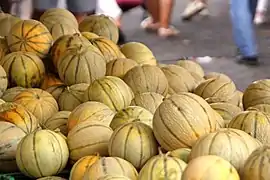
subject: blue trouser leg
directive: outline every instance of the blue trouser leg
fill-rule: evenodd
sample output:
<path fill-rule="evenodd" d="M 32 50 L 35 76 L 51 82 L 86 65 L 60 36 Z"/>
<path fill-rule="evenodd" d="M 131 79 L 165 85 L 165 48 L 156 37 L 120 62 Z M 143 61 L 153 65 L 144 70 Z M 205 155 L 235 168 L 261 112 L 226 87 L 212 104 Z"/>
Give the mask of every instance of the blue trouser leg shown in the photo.
<path fill-rule="evenodd" d="M 233 32 L 234 40 L 242 55 L 242 56 L 247 57 L 251 57 L 256 56 L 258 55 L 257 48 L 256 40 L 253 23 L 253 19 L 256 9 L 256 4 L 257 0 L 231 0 L 231 17 Z"/>

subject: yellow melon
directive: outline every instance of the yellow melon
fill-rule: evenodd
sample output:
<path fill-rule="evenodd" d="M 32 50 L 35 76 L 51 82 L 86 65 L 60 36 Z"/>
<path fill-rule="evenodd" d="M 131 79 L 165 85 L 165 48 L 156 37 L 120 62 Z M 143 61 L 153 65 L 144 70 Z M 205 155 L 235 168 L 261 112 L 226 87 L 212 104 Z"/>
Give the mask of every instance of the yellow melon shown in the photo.
<path fill-rule="evenodd" d="M 66 50 L 62 55 L 58 61 L 57 67 L 59 76 L 62 81 L 67 85 L 72 85 L 82 83 L 86 83 L 90 84 L 95 80 L 104 77 L 106 72 L 106 64 L 103 56 L 96 47 L 92 46 L 93 45 L 87 46 L 79 45 L 81 46 L 73 46 L 73 47 Z"/>
<path fill-rule="evenodd" d="M 137 42 L 129 42 L 122 45 L 120 49 L 122 53 L 123 53 L 126 58 L 134 60 L 139 64 L 143 64 L 156 65 L 157 63 L 157 61 L 154 56 L 151 50 L 145 45 L 141 43 Z"/>
<path fill-rule="evenodd" d="M 128 71 L 123 78 L 126 83 L 130 86 L 134 93 L 135 94 L 137 94 L 147 92 L 155 92 L 163 95 L 164 97 L 167 94 L 169 86 L 168 81 L 165 75 L 159 67 L 151 65 L 143 65 L 141 66 L 137 66 Z"/>
<path fill-rule="evenodd" d="M 220 102 L 218 103 L 211 103 L 210 105 L 213 109 L 219 113 L 225 122 L 225 124 L 227 124 L 238 114 L 242 111 L 238 106 L 228 103 L 224 103 Z"/>
<path fill-rule="evenodd" d="M 248 108 L 247 110 L 249 111 L 250 110 L 255 110 L 260 111 L 265 113 L 270 114 L 270 104 L 259 104 Z"/>
<path fill-rule="evenodd" d="M 57 24 L 53 24 L 49 30 L 51 33 L 54 41 L 55 41 L 59 38 L 64 35 L 74 34 L 76 33 L 80 33 L 78 29 L 76 28 L 78 27 L 75 27 L 69 24 L 63 23 L 55 23 Z"/>
<path fill-rule="evenodd" d="M 165 67 L 162 67 L 161 69 L 165 75 L 168 81 L 169 87 L 168 92 L 169 94 L 173 94 L 181 92 L 190 92 L 196 87 L 196 83 L 195 80 L 189 72 L 189 71 L 179 66 L 175 65 L 169 65 Z"/>
<path fill-rule="evenodd" d="M 171 96 L 163 101 L 157 109 L 154 115 L 153 122 L 153 130 L 156 138 L 161 146 L 166 150 L 174 150 L 180 148 L 191 147 L 202 136 L 209 133 L 217 130 L 218 126 L 217 117 L 214 110 L 210 106 L 207 102 L 200 97 L 194 94 L 190 93 L 179 93 Z"/>
<path fill-rule="evenodd" d="M 137 106 L 130 106 L 128 107 L 123 109 L 117 112 L 113 118 L 110 124 L 110 127 L 114 130 L 119 127 L 126 123 L 137 121 L 139 121 L 151 127 L 152 127 L 152 124 L 153 114 L 147 110 L 141 107 Z"/>
<path fill-rule="evenodd" d="M 0 36 L 0 62 L 2 58 L 9 53 L 9 48 L 7 43 L 6 38 Z"/>
<path fill-rule="evenodd" d="M 266 114 L 262 112 L 256 111 L 245 111 L 240 113 L 232 119 L 228 126 L 230 128 L 240 129 L 240 130 L 244 131 L 253 137 L 257 139 L 264 144 L 269 144 L 270 142 L 270 137 L 268 136 L 270 129 L 270 115 Z"/>
<path fill-rule="evenodd" d="M 16 155 L 17 145 L 26 134 L 24 131 L 15 125 L 11 123 L 3 121 L 0 121 L 0 130 L 1 134 L 0 143 L 0 170 L 2 173 L 5 172 L 14 172 L 18 170 L 16 163 Z"/>
<path fill-rule="evenodd" d="M 20 21 L 21 21 L 21 19 L 15 16 L 8 14 L 4 14 L 6 15 L 1 17 L 3 18 L 0 18 L 0 28 L 1 26 L 0 32 L 0 36 L 4 37 L 8 36 L 9 33 L 11 29 L 14 25 Z"/>
<path fill-rule="evenodd" d="M 8 102 L 0 105 L 0 121 L 4 121 L 9 122 L 14 124 L 19 128 L 26 133 L 30 133 L 37 130 L 36 129 L 39 127 L 39 120 L 30 112 L 27 109 L 20 105 L 15 103 L 8 103 Z"/>
<path fill-rule="evenodd" d="M 98 48 L 103 55 L 106 62 L 107 63 L 123 56 L 118 46 L 112 41 L 108 39 L 103 37 L 98 37 L 100 38 L 94 38 L 89 40 L 91 44 Z"/>
<path fill-rule="evenodd" d="M 200 77 L 204 77 L 204 71 L 202 67 L 196 62 L 192 60 L 180 60 L 176 62 L 176 65 L 180 66 L 184 68 L 190 72 L 192 74 L 194 73 L 200 76 Z"/>
<path fill-rule="evenodd" d="M 135 61 L 130 59 L 122 58 L 118 58 L 116 59 L 111 61 L 107 63 L 106 68 L 106 75 L 109 76 L 114 76 L 118 77 L 122 79 L 129 70 L 138 65 L 139 64 Z"/>
<path fill-rule="evenodd" d="M 101 156 L 105 156 L 108 155 L 108 146 L 109 140 L 113 132 L 111 128 L 107 126 L 103 123 L 96 121 L 85 121 L 80 123 L 72 129 L 72 130 L 68 132 L 67 141 L 69 147 L 70 153 L 70 158 L 72 161 L 76 161 L 85 156 L 100 154 Z"/>
<path fill-rule="evenodd" d="M 132 164 L 125 160 L 118 157 L 103 157 L 97 161 L 90 167 L 88 171 L 85 175 L 85 180 L 98 180 L 98 179 L 107 175 L 116 175 L 125 176 L 131 180 L 137 180 L 138 176 L 138 172 L 137 171 L 133 166 Z"/>
<path fill-rule="evenodd" d="M 158 145 L 155 139 L 152 129 L 148 126 L 140 122 L 132 122 L 123 125 L 117 128 L 113 133 L 110 139 L 109 145 L 109 155 L 112 157 L 119 157 L 124 159 L 130 162 L 136 168 L 140 170 L 143 166 L 150 158 L 158 153 Z"/>
<path fill-rule="evenodd" d="M 14 98 L 14 102 L 22 105 L 23 106 L 33 114 L 40 122 L 41 123 L 52 116 L 53 115 L 58 112 L 58 105 L 56 101 L 51 94 L 43 90 L 35 88 L 30 88 L 25 90 L 20 93 Z"/>
<path fill-rule="evenodd" d="M 168 156 L 169 153 L 163 155 L 160 151 L 160 154 L 151 158 L 148 162 L 144 165 L 139 174 L 138 180 L 148 180 L 167 179 L 181 179 L 183 171 L 184 171 L 187 165 L 186 163 L 178 158 Z"/>
<path fill-rule="evenodd" d="M 80 123 L 86 121 L 99 121 L 107 125 L 109 125 L 115 114 L 109 107 L 102 103 L 93 101 L 88 101 L 90 102 L 86 102 L 78 106 L 73 110 L 68 119 L 67 127 L 69 132 L 74 126 L 75 126 Z"/>
<path fill-rule="evenodd" d="M 46 91 L 50 93 L 55 99 L 57 101 L 59 100 L 59 96 L 63 93 L 61 92 L 64 92 L 67 87 L 66 85 L 62 84 L 57 84 L 55 85 L 54 85 L 46 89 Z"/>
<path fill-rule="evenodd" d="M 99 180 L 129 180 L 131 179 L 125 176 L 115 175 L 105 175 L 107 176 L 103 176 L 99 178 L 97 179 Z"/>
<path fill-rule="evenodd" d="M 208 79 L 216 78 L 225 80 L 226 81 L 231 81 L 231 78 L 225 74 L 216 72 L 212 72 L 205 74 L 204 78 L 207 80 Z"/>
<path fill-rule="evenodd" d="M 48 29 L 41 23 L 35 20 L 24 20 L 20 21 L 13 26 L 12 27 L 7 37 L 7 41 L 10 51 L 14 52 L 21 51 L 28 52 L 32 52 L 36 54 L 38 56 L 42 58 L 46 57 L 52 45 L 53 41 L 53 39 Z"/>
<path fill-rule="evenodd" d="M 20 142 L 17 149 L 16 156 L 16 161 L 19 168 L 22 173 L 29 177 L 36 178 L 47 176 L 51 176 L 60 173 L 65 167 L 68 161 L 69 153 L 68 147 L 64 138 L 60 135 L 50 130 L 39 130 L 25 136 Z"/>
<path fill-rule="evenodd" d="M 169 151 L 169 156 L 178 158 L 182 160 L 187 163 L 188 163 L 189 159 L 189 154 L 190 156 L 191 149 L 187 148 L 181 148 L 174 150 L 170 152 Z"/>
<path fill-rule="evenodd" d="M 64 91 L 60 94 L 58 99 L 58 103 L 60 110 L 67 111 L 71 111 L 75 109 L 76 107 L 84 102 L 84 96 L 85 92 L 89 86 L 89 84 L 83 83 L 79 83 L 81 84 L 76 84 L 69 86 L 66 87 Z"/>
<path fill-rule="evenodd" d="M 148 92 L 144 93 L 138 94 L 135 95 L 133 100 L 131 101 L 131 105 L 135 106 L 139 106 L 144 108 L 148 110 L 152 113 L 154 114 L 159 105 L 163 102 L 164 96 L 163 96 L 160 94 L 152 92 Z"/>
<path fill-rule="evenodd" d="M 25 90 L 25 88 L 17 86 L 17 87 L 10 88 L 6 90 L 3 94 L 1 98 L 5 101 L 8 102 L 12 102 L 14 100 L 15 96 L 19 94 L 21 92 Z"/>
<path fill-rule="evenodd" d="M 233 94 L 236 90 L 235 83 L 234 85 L 233 81 L 226 80 L 220 77 L 216 78 L 213 78 L 206 80 L 201 83 L 195 88 L 194 93 L 200 96 L 205 99 L 209 102 L 222 102 L 227 101 L 231 98 Z"/>
<path fill-rule="evenodd" d="M 270 157 L 270 147 L 269 145 L 265 145 L 265 146 L 259 148 L 254 151 L 253 152 L 246 161 L 244 167 L 241 172 L 241 180 L 256 180 L 265 179 L 265 180 L 269 178 L 269 171 L 270 165 L 268 160 Z"/>
<path fill-rule="evenodd" d="M 262 79 L 264 80 L 259 80 L 254 82 L 247 87 L 244 92 L 243 97 L 243 103 L 244 109 L 246 109 L 252 106 L 254 106 L 260 104 L 270 104 L 270 79 Z"/>
<path fill-rule="evenodd" d="M 98 38 L 100 37 L 96 34 L 91 32 L 81 32 L 81 35 L 88 39 L 89 40 L 93 39 L 94 38 Z"/>
<path fill-rule="evenodd" d="M 69 179 L 72 180 L 82 180 L 84 178 L 85 174 L 91 166 L 93 164 L 98 160 L 101 158 L 97 155 L 97 156 L 92 155 L 94 156 L 87 156 L 83 157 L 80 159 L 73 165 L 71 170 Z"/>
<path fill-rule="evenodd" d="M 215 155 L 219 156 L 228 161 L 239 171 L 243 167 L 244 163 L 251 153 L 257 148 L 261 146 L 261 143 L 243 131 L 237 129 L 225 128 L 226 129 L 221 129 L 217 131 L 206 135 L 202 137 L 196 142 L 192 148 L 190 155 L 190 159 L 194 159 L 200 156 L 211 155 Z"/>
<path fill-rule="evenodd" d="M 89 87 L 85 94 L 85 101 L 96 101 L 101 102 L 105 104 L 115 111 L 118 111 L 124 108 L 129 106 L 133 97 L 133 93 L 129 86 L 122 80 L 120 78 L 112 76 L 107 76 L 102 78 L 101 78 L 94 81 Z"/>
<path fill-rule="evenodd" d="M 69 111 L 59 111 L 51 117 L 43 122 L 42 126 L 47 129 L 49 129 L 55 131 L 59 129 L 62 134 L 66 136 L 68 132 L 67 127 L 67 123 L 69 116 L 72 113 Z"/>
<path fill-rule="evenodd" d="M 239 174 L 238 173 L 236 169 L 227 161 L 220 157 L 212 155 L 207 155 L 209 156 L 202 156 L 195 159 L 190 162 L 187 166 L 182 176 L 182 180 L 240 180 Z"/>

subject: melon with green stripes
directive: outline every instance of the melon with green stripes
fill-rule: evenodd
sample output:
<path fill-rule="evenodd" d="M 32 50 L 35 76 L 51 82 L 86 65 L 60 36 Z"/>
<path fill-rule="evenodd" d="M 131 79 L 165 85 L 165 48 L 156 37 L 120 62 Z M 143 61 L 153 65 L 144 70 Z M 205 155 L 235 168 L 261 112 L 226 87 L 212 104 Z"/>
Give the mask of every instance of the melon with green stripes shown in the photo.
<path fill-rule="evenodd" d="M 10 88 L 6 90 L 3 94 L 1 98 L 5 101 L 8 102 L 13 102 L 14 99 L 16 95 L 17 95 L 21 92 L 25 90 L 25 88 L 19 86 L 15 86 L 17 87 Z"/>
<path fill-rule="evenodd" d="M 108 39 L 103 37 L 98 37 L 100 38 L 93 38 L 89 40 L 91 43 L 93 45 L 98 48 L 103 55 L 106 62 L 107 63 L 118 58 L 124 58 L 124 56 L 117 45 L 112 41 Z"/>
<path fill-rule="evenodd" d="M 92 44 L 83 36 L 79 33 L 77 33 L 70 35 L 71 34 L 65 35 L 64 35 L 56 40 L 53 45 L 50 52 L 54 66 L 57 68 L 58 61 L 64 52 L 71 47 L 75 45 L 85 45 L 87 46 Z"/>
<path fill-rule="evenodd" d="M 98 159 L 99 161 L 100 157 L 99 155 L 93 155 L 91 156 L 86 156 L 79 159 L 72 167 L 71 172 L 70 170 L 70 175 L 69 179 L 72 180 L 82 180 L 84 177 L 86 172 L 88 171 L 92 164 L 94 164 Z"/>
<path fill-rule="evenodd" d="M 0 132 L 1 136 L 0 143 L 0 160 L 1 158 L 0 165 L 0 171 L 3 173 L 9 173 L 18 171 L 17 165 L 16 162 L 16 153 L 17 145 L 26 134 L 22 129 L 16 126 L 16 125 L 9 122 L 4 121 L 0 121 Z"/>
<path fill-rule="evenodd" d="M 0 95 L 1 97 L 6 90 L 7 90 L 8 84 L 8 79 L 7 74 L 4 68 L 0 65 Z M 0 63 L 1 65 L 1 60 Z"/>
<path fill-rule="evenodd" d="M 9 122 L 14 124 L 18 127 L 22 129 L 25 133 L 30 133 L 36 130 L 39 126 L 39 122 L 37 118 L 30 112 L 25 108 L 22 106 L 18 104 L 7 102 L 0 105 L 0 121 L 4 121 Z"/>
<path fill-rule="evenodd" d="M 41 22 L 49 29 L 51 29 L 52 26 L 56 24 L 59 24 L 64 23 L 74 27 L 74 28 L 78 28 L 78 24 L 77 20 L 73 14 L 71 12 L 66 9 L 62 8 L 51 8 L 49 9 L 48 9 L 42 14 L 40 18 L 40 22 Z"/>
<path fill-rule="evenodd" d="M 90 85 L 85 83 L 81 83 L 79 84 L 75 84 L 71 86 L 67 86 L 64 91 L 60 94 L 58 101 L 58 103 L 60 110 L 65 111 L 71 111 L 75 109 L 76 107 L 84 102 L 84 96 L 85 92 L 89 86 Z"/>
<path fill-rule="evenodd" d="M 152 127 L 152 124 L 153 114 L 147 110 L 142 107 L 138 106 L 128 106 L 128 107 L 121 110 L 116 113 L 112 120 L 110 124 L 110 127 L 114 130 L 124 124 L 136 121 L 139 121 L 151 127 Z"/>
<path fill-rule="evenodd" d="M 134 98 L 131 103 L 131 105 L 135 106 L 139 106 L 144 108 L 148 110 L 149 111 L 154 114 L 159 105 L 163 102 L 164 96 L 163 96 L 160 94 L 153 92 L 147 92 L 143 93 L 137 94 L 134 96 Z"/>
<path fill-rule="evenodd" d="M 63 84 L 58 84 L 54 85 L 46 89 L 46 91 L 50 93 L 55 99 L 57 102 L 59 98 L 59 97 L 62 92 L 64 92 L 64 91 L 67 86 Z"/>
<path fill-rule="evenodd" d="M 2 58 L 9 53 L 9 49 L 6 38 L 0 36 L 0 62 Z"/>
<path fill-rule="evenodd" d="M 68 119 L 67 127 L 69 132 L 73 127 L 82 122 L 87 121 L 99 121 L 109 126 L 110 123 L 115 114 L 108 106 L 102 103 L 93 101 L 88 101 L 78 106 L 73 110 Z"/>
<path fill-rule="evenodd" d="M 14 100 L 14 103 L 21 104 L 35 116 L 36 116 L 39 121 L 41 124 L 46 120 L 58 112 L 58 105 L 56 101 L 53 96 L 49 93 L 43 90 L 36 88 L 28 88 L 17 95 Z"/>
<path fill-rule="evenodd" d="M 21 19 L 17 17 L 10 14 L 8 14 L 6 13 L 4 17 L 0 18 L 0 36 L 4 37 L 8 36 L 8 35 L 10 31 L 13 26 L 14 25 L 20 21 L 21 21 Z"/>
<path fill-rule="evenodd" d="M 119 31 L 117 26 L 113 19 L 108 16 L 104 15 L 91 15 L 87 17 L 79 24 L 79 30 L 82 32 L 91 32 L 103 37 L 107 38 L 111 40 L 115 43 L 117 43 L 119 38 Z"/>
<path fill-rule="evenodd" d="M 53 39 L 48 29 L 41 23 L 35 20 L 22 20 L 17 23 L 13 26 L 12 27 L 7 37 L 7 40 L 10 51 L 13 52 L 21 51 L 28 52 L 32 52 L 42 58 L 46 57 L 52 45 L 53 41 Z"/>
<path fill-rule="evenodd" d="M 66 179 L 61 177 L 55 176 L 48 176 L 46 177 L 39 178 L 36 180 L 66 180 Z"/>
<path fill-rule="evenodd" d="M 146 92 L 155 92 L 165 96 L 167 95 L 169 86 L 168 81 L 165 75 L 159 67 L 151 65 L 144 65 L 140 66 L 137 66 L 129 70 L 125 75 L 123 79 L 130 87 L 134 93 L 134 94 L 138 94 Z"/>
<path fill-rule="evenodd" d="M 270 138 L 268 134 L 269 134 L 270 130 L 270 115 L 262 112 L 256 111 L 245 111 L 240 113 L 233 118 L 228 125 L 229 128 L 233 128 L 242 130 L 244 131 L 264 144 L 269 144 L 270 142 Z"/>
<path fill-rule="evenodd" d="M 75 46 L 67 50 L 62 55 L 58 62 L 57 68 L 60 79 L 67 85 L 72 85 L 81 83 L 85 83 L 90 84 L 97 79 L 104 77 L 106 72 L 106 64 L 103 56 L 96 47 L 92 46 L 93 45 L 85 46 L 81 45 L 79 46 Z"/>
<path fill-rule="evenodd" d="M 53 131 L 49 130 L 39 130 L 25 136 L 20 142 L 17 149 L 16 156 L 16 161 L 19 168 L 22 173 L 27 176 L 33 178 L 38 178 L 48 176 L 52 176 L 61 172 L 65 168 L 68 161 L 69 153 L 68 147 L 66 142 L 64 138 L 59 134 Z"/>
<path fill-rule="evenodd" d="M 124 176 L 130 179 L 131 180 L 137 180 L 138 176 L 138 172 L 137 171 L 133 165 L 127 161 L 121 158 L 117 157 L 101 157 L 101 159 L 100 159 L 93 164 L 89 169 L 87 173 L 85 174 L 85 178 L 88 179 L 98 180 L 98 179 L 107 175 L 115 175 Z"/>
<path fill-rule="evenodd" d="M 4 68 L 7 73 L 9 85 L 9 87 L 19 86 L 28 88 L 33 87 L 39 87 L 44 77 L 45 72 L 45 68 L 43 63 L 41 59 L 36 55 L 32 53 L 19 51 L 20 52 L 14 52 L 7 55 L 0 61 L 0 65 Z"/>
<path fill-rule="evenodd" d="M 260 142 L 249 135 L 245 132 L 237 129 L 228 128 L 224 128 L 212 133 L 207 134 L 199 139 L 193 146 L 189 157 L 190 161 L 198 157 L 202 156 L 211 155 L 215 155 L 220 157 L 228 161 L 238 170 L 242 169 L 245 162 L 251 153 L 256 149 L 262 146 Z"/>
<path fill-rule="evenodd" d="M 67 141 L 69 147 L 70 155 L 70 161 L 75 162 L 84 156 L 95 155 L 98 153 L 101 156 L 107 156 L 108 154 L 108 146 L 109 140 L 113 132 L 113 130 L 105 124 L 101 122 L 97 121 L 85 121 L 78 124 L 68 132 Z"/>
<path fill-rule="evenodd" d="M 105 104 L 115 111 L 118 111 L 129 106 L 133 97 L 134 96 L 132 91 L 130 88 L 124 81 L 117 77 L 111 76 L 107 76 L 102 78 L 101 78 L 94 81 L 89 87 L 85 94 L 85 101 L 96 101 L 101 102 Z"/>
<path fill-rule="evenodd" d="M 109 155 L 112 157 L 119 157 L 126 160 L 132 164 L 137 169 L 141 169 L 148 160 L 152 157 L 158 154 L 158 144 L 155 138 L 151 127 L 141 122 L 132 122 L 124 124 L 116 129 L 114 131 L 110 139 L 109 146 Z"/>
<path fill-rule="evenodd" d="M 139 64 L 135 61 L 130 59 L 122 58 L 117 58 L 111 61 L 106 64 L 106 75 L 109 76 L 114 76 L 118 77 L 122 79 L 127 72 L 134 67 L 138 65 Z"/>
<path fill-rule="evenodd" d="M 157 155 L 153 157 L 148 161 L 147 162 L 140 171 L 139 174 L 138 180 L 145 180 L 168 179 L 181 179 L 183 173 L 187 165 L 185 162 L 180 159 L 176 157 L 170 157 L 169 154 L 170 152 L 166 153 L 168 154 L 164 154 L 161 152 Z"/>
<path fill-rule="evenodd" d="M 245 162 L 244 167 L 241 173 L 241 180 L 261 180 L 265 179 L 265 180 L 269 178 L 269 171 L 270 165 L 268 160 L 270 157 L 270 147 L 269 145 L 265 145 L 265 146 L 259 148 L 254 151 Z"/>
<path fill-rule="evenodd" d="M 68 118 L 71 112 L 69 111 L 60 111 L 56 113 L 53 116 L 46 120 L 45 120 L 41 126 L 45 128 L 43 129 L 48 129 L 54 131 L 60 130 L 60 131 L 63 135 L 67 136 L 68 131 L 67 128 L 67 124 Z"/>
<path fill-rule="evenodd" d="M 212 132 L 216 131 L 219 126 L 216 117 L 217 119 L 216 113 L 205 100 L 198 96 L 194 94 L 190 93 L 180 93 L 172 95 L 164 100 L 157 109 L 154 115 L 153 122 L 153 130 L 156 138 L 162 148 L 169 151 L 174 150 L 180 148 L 188 148 L 192 147 L 197 140 L 204 135 Z"/>
<path fill-rule="evenodd" d="M 79 33 L 80 33 L 78 29 L 78 28 L 75 27 L 71 25 L 63 23 L 58 23 L 53 25 L 51 25 L 53 26 L 49 29 L 51 33 L 54 40 L 55 41 L 59 38 L 64 35 Z"/>

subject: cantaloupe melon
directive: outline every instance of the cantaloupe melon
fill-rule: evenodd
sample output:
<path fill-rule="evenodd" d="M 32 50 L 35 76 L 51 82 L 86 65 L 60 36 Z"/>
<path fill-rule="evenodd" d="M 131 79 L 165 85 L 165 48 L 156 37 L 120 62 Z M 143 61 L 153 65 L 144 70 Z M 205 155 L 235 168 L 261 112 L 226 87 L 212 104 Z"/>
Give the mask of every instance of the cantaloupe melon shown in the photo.
<path fill-rule="evenodd" d="M 64 138 L 60 135 L 50 130 L 39 130 L 25 136 L 20 142 L 17 149 L 16 156 L 16 161 L 19 168 L 22 173 L 29 177 L 36 178 L 47 176 L 51 176 L 60 173 L 65 167 L 67 163 L 69 155 L 69 152 L 67 144 Z"/>
<path fill-rule="evenodd" d="M 166 179 L 181 179 L 183 171 L 184 171 L 187 165 L 186 163 L 178 158 L 168 156 L 169 153 L 163 155 L 161 151 L 160 154 L 151 158 L 148 162 L 144 165 L 139 174 L 138 180 L 146 180 Z"/>
<path fill-rule="evenodd" d="M 134 94 L 138 94 L 146 92 L 155 92 L 160 94 L 164 96 L 167 94 L 169 86 L 168 81 L 165 75 L 159 67 L 151 65 L 143 65 L 141 66 L 137 66 L 129 70 L 125 75 L 123 79 L 130 87 L 134 93 Z"/>
<path fill-rule="evenodd" d="M 25 132 L 14 124 L 10 123 L 11 122 L 0 121 L 0 131 L 1 135 L 0 142 L 0 170 L 2 173 L 5 172 L 14 172 L 18 170 L 16 163 L 16 155 L 17 145 L 26 134 Z"/>
<path fill-rule="evenodd" d="M 225 128 L 209 134 L 207 134 L 199 139 L 194 145 L 191 150 L 190 159 L 194 159 L 200 156 L 210 155 L 214 155 L 219 156 L 228 161 L 239 171 L 243 167 L 244 163 L 251 153 L 257 148 L 261 146 L 261 143 L 243 131 L 237 129 Z"/>
<path fill-rule="evenodd" d="M 156 138 L 160 145 L 166 150 L 174 150 L 179 148 L 192 147 L 197 140 L 204 135 L 217 130 L 218 126 L 217 117 L 214 110 L 210 106 L 207 102 L 200 97 L 194 94 L 190 93 L 182 93 L 173 95 L 163 101 L 157 109 L 154 115 L 153 122 L 153 130 Z"/>
<path fill-rule="evenodd" d="M 93 101 L 88 101 L 90 102 L 86 102 L 78 106 L 73 110 L 68 119 L 67 127 L 69 132 L 74 126 L 75 126 L 80 123 L 86 121 L 99 121 L 109 126 L 109 125 L 115 114 L 109 107 L 102 103 Z"/>
<path fill-rule="evenodd" d="M 3 94 L 1 98 L 5 101 L 8 102 L 13 102 L 14 99 L 16 95 L 17 95 L 21 92 L 25 90 L 25 88 L 18 86 L 16 87 L 10 88 L 6 90 Z"/>
<path fill-rule="evenodd" d="M 137 121 L 139 121 L 151 127 L 152 127 L 152 124 L 153 114 L 147 110 L 141 107 L 137 106 L 130 106 L 126 108 L 125 108 L 120 111 L 116 113 L 112 120 L 110 124 L 110 127 L 114 130 L 122 125 L 126 123 Z"/>
<path fill-rule="evenodd" d="M 103 157 L 97 161 L 90 167 L 88 171 L 85 175 L 85 180 L 98 180 L 98 179 L 107 175 L 116 175 L 125 176 L 129 178 L 131 180 L 137 180 L 138 176 L 138 172 L 137 171 L 133 166 L 132 164 L 125 160 L 118 157 Z"/>
<path fill-rule="evenodd" d="M 208 156 L 202 156 L 195 159 L 190 162 L 187 166 L 182 176 L 182 180 L 241 180 L 237 171 L 229 162 L 218 156 L 210 155 L 206 155 Z"/>
<path fill-rule="evenodd" d="M 270 129 L 270 115 L 266 114 L 262 112 L 256 111 L 245 111 L 240 113 L 233 118 L 228 125 L 229 128 L 232 128 L 239 129 L 246 132 L 247 133 L 253 137 L 257 139 L 264 144 L 269 144 L 270 142 L 270 137 L 268 136 Z"/>
<path fill-rule="evenodd" d="M 119 157 L 124 159 L 130 162 L 136 169 L 141 169 L 146 162 L 152 157 L 158 153 L 158 145 L 155 139 L 152 129 L 147 125 L 143 123 L 139 122 L 132 122 L 123 125 L 114 130 L 109 142 L 109 155 L 112 157 Z"/>
<path fill-rule="evenodd" d="M 96 101 L 101 102 L 105 104 L 115 111 L 118 111 L 124 108 L 129 106 L 134 96 L 132 91 L 130 88 L 124 81 L 117 77 L 111 76 L 108 76 L 101 78 L 94 81 L 89 87 L 85 94 L 85 102 L 88 101 Z"/>
<path fill-rule="evenodd" d="M 70 160 L 75 162 L 76 161 L 85 156 L 100 154 L 101 156 L 105 156 L 108 155 L 108 146 L 109 140 L 113 132 L 113 130 L 109 127 L 102 123 L 97 121 L 85 121 L 80 123 L 76 126 L 70 131 L 68 132 L 67 141 L 69 147 L 70 153 Z"/>

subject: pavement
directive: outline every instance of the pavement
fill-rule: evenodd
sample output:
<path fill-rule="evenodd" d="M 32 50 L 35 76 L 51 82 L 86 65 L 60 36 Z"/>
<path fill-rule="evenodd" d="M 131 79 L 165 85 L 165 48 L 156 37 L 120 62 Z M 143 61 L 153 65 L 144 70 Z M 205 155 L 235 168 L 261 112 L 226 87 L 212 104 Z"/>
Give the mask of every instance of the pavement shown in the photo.
<path fill-rule="evenodd" d="M 261 66 L 257 67 L 250 67 L 234 63 L 236 50 L 232 37 L 229 13 L 229 6 L 228 1 L 220 0 L 209 0 L 209 8 L 211 15 L 209 18 L 197 17 L 190 22 L 181 22 L 181 14 L 189 1 L 187 0 L 177 0 L 174 10 L 172 22 L 181 32 L 180 36 L 169 39 L 161 39 L 154 34 L 150 34 L 141 30 L 139 26 L 142 14 L 142 10 L 139 8 L 133 10 L 125 14 L 123 18 L 123 29 L 127 37 L 128 41 L 136 41 L 144 43 L 151 49 L 158 60 L 162 63 L 173 63 L 181 57 L 188 57 L 192 56 L 199 57 L 209 56 L 214 58 L 211 62 L 201 64 L 207 73 L 212 71 L 225 73 L 232 78 L 239 90 L 243 90 L 253 81 L 260 79 L 270 78 L 270 26 L 261 27 L 257 28 L 257 34 L 259 46 Z"/>

